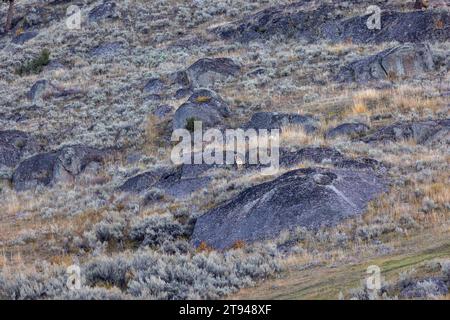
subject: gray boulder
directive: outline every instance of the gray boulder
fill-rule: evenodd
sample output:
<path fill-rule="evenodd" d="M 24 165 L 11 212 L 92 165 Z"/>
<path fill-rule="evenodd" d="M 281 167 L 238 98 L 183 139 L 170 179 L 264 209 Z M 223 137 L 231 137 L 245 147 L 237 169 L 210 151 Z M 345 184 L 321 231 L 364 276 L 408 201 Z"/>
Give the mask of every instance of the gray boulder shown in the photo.
<path fill-rule="evenodd" d="M 230 111 L 226 102 L 215 92 L 207 89 L 200 89 L 195 91 L 190 97 L 187 102 L 180 106 L 175 112 L 173 120 L 173 129 L 185 129 L 187 126 L 189 121 L 193 120 L 202 122 L 204 128 L 213 127 L 224 123 L 224 119 L 230 115 Z"/>
<path fill-rule="evenodd" d="M 363 138 L 362 141 L 368 143 L 375 142 L 398 141 L 410 139 L 414 139 L 418 143 L 428 145 L 437 143 L 438 144 L 450 144 L 450 119 L 446 119 L 444 120 L 411 121 L 404 122 L 400 122 L 381 128 L 372 134 Z"/>
<path fill-rule="evenodd" d="M 225 249 L 230 247 L 237 241 L 251 242 L 275 238 L 284 230 L 292 230 L 298 227 L 304 227 L 310 229 L 316 229 L 323 226 L 332 226 L 345 219 L 363 213 L 369 202 L 385 191 L 386 183 L 371 170 L 360 171 L 339 169 L 308 168 L 291 171 L 272 181 L 249 188 L 224 204 L 211 210 L 197 219 L 192 237 L 193 244 L 197 246 L 203 242 L 217 249 Z"/>
<path fill-rule="evenodd" d="M 286 126 L 291 125 L 297 125 L 301 127 L 308 133 L 311 133 L 317 130 L 318 122 L 312 116 L 306 115 L 293 114 L 273 112 L 258 112 L 253 115 L 248 123 L 244 125 L 244 129 L 281 129 Z"/>
<path fill-rule="evenodd" d="M 235 76 L 239 74 L 241 68 L 232 59 L 228 58 L 204 58 L 199 60 L 190 66 L 186 71 L 191 83 L 194 88 L 205 88 L 213 86 L 217 81 L 222 81 L 231 76 Z"/>
<path fill-rule="evenodd" d="M 212 180 L 208 177 L 203 177 L 193 174 L 194 172 L 199 174 L 207 170 L 203 165 L 182 165 L 175 168 L 162 168 L 140 174 L 129 179 L 119 187 L 119 191 L 136 193 L 140 193 L 148 191 L 152 189 L 159 189 L 165 194 L 177 198 L 183 198 L 204 187 Z"/>
<path fill-rule="evenodd" d="M 0 167 L 4 166 L 10 168 L 15 167 L 26 153 L 33 153 L 37 151 L 39 147 L 36 141 L 27 133 L 15 130 L 10 130 L 8 131 L 0 131 Z"/>
<path fill-rule="evenodd" d="M 89 55 L 93 57 L 109 57 L 114 56 L 121 52 L 124 48 L 123 44 L 119 42 L 113 42 L 109 43 L 105 43 L 97 46 L 90 50 Z"/>
<path fill-rule="evenodd" d="M 335 138 L 339 136 L 346 136 L 351 137 L 360 136 L 365 134 L 368 132 L 369 128 L 368 126 L 362 123 L 345 123 L 338 126 L 327 131 L 325 135 L 327 139 L 330 139 Z"/>
<path fill-rule="evenodd" d="M 34 38 L 38 35 L 38 32 L 34 31 L 26 31 L 28 32 L 24 32 L 16 36 L 12 39 L 12 42 L 15 44 L 22 45 L 30 40 Z"/>
<path fill-rule="evenodd" d="M 14 188 L 19 191 L 29 189 L 39 185 L 50 186 L 59 182 L 67 182 L 71 181 L 77 176 L 84 171 L 87 166 L 93 162 L 102 163 L 107 153 L 94 148 L 80 145 L 73 146 L 66 146 L 56 151 L 38 154 L 27 159 L 21 162 L 15 171 L 12 180 Z"/>
<path fill-rule="evenodd" d="M 149 80 L 148 80 L 143 90 L 145 93 L 152 94 L 163 94 L 166 89 L 166 87 L 165 83 L 161 80 L 157 78 L 153 78 Z"/>
<path fill-rule="evenodd" d="M 113 18 L 117 17 L 116 10 L 116 3 L 115 3 L 111 1 L 104 1 L 103 3 L 97 6 L 90 11 L 88 17 L 89 22 L 98 22 L 102 20 Z"/>
<path fill-rule="evenodd" d="M 429 45 L 423 44 L 407 44 L 385 50 L 375 55 L 356 61 L 345 67 L 338 73 L 338 81 L 349 81 L 366 82 L 372 80 L 390 80 L 407 78 L 411 78 L 434 70 L 433 56 Z"/>
<path fill-rule="evenodd" d="M 39 80 L 33 84 L 33 85 L 27 94 L 27 98 L 33 102 L 34 104 L 42 99 L 43 95 L 48 88 L 49 87 L 49 83 L 47 80 L 43 79 L 44 80 Z"/>
<path fill-rule="evenodd" d="M 125 181 L 117 190 L 127 192 L 139 193 L 143 191 L 151 189 L 160 178 L 161 178 L 162 174 L 161 170 L 153 170 L 155 171 L 144 172 L 146 173 L 139 174 Z"/>

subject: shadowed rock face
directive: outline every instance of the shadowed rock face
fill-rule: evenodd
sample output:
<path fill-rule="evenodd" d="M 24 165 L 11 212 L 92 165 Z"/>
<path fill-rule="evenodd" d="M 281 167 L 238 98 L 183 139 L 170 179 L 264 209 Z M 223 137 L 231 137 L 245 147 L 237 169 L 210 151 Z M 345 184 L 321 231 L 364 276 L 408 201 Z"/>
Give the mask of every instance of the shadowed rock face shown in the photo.
<path fill-rule="evenodd" d="M 338 76 L 338 80 L 343 81 L 350 81 L 365 82 L 371 80 L 377 80 L 396 79 L 409 78 L 420 75 L 434 70 L 433 56 L 429 45 L 423 44 L 408 44 L 386 50 L 373 56 L 368 57 L 354 62 L 341 70 Z"/>
<path fill-rule="evenodd" d="M 192 86 L 195 88 L 204 88 L 209 87 L 213 85 L 217 82 L 225 79 L 230 76 L 236 76 L 240 71 L 240 66 L 235 63 L 232 59 L 226 58 L 219 58 L 213 59 L 209 58 L 205 58 L 199 60 L 192 65 L 187 69 L 187 73 L 191 82 Z"/>
<path fill-rule="evenodd" d="M 27 133 L 15 130 L 8 131 L 0 131 L 0 167 L 5 166 L 11 168 L 15 167 L 15 165 L 19 163 L 25 152 L 32 153 L 38 151 L 38 146 L 36 141 L 27 134 Z"/>
<path fill-rule="evenodd" d="M 334 138 L 340 136 L 348 136 L 350 137 L 355 136 L 359 136 L 365 133 L 369 130 L 368 126 L 362 123 L 345 123 L 331 129 L 326 132 L 326 138 Z"/>
<path fill-rule="evenodd" d="M 318 125 L 317 121 L 313 117 L 305 115 L 292 114 L 272 112 L 259 112 L 254 114 L 248 123 L 243 127 L 246 129 L 280 129 L 283 127 L 291 125 L 297 125 L 303 128 L 306 132 L 310 133 L 315 131 Z"/>
<path fill-rule="evenodd" d="M 356 43 L 374 43 L 397 41 L 401 43 L 431 41 L 446 41 L 450 39 L 450 12 L 434 10 L 402 12 L 386 10 L 382 12 L 382 30 L 371 30 L 367 28 L 366 23 L 370 15 L 360 15 L 346 20 L 333 5 L 305 6 L 307 2 L 303 1 L 288 5 L 272 7 L 259 12 L 244 19 L 231 24 L 219 27 L 213 30 L 220 38 L 231 39 L 243 42 L 268 39 L 274 36 L 278 36 L 316 41 L 323 39 L 336 42 L 349 41 Z"/>
<path fill-rule="evenodd" d="M 201 89 L 195 91 L 188 100 L 188 101 L 179 107 L 174 114 L 173 123 L 173 129 L 185 129 L 188 123 L 188 120 L 193 119 L 197 121 L 201 121 L 204 128 L 216 126 L 224 123 L 224 118 L 230 116 L 230 111 L 228 106 L 216 92 L 205 89 Z"/>
<path fill-rule="evenodd" d="M 175 168 L 164 168 L 143 173 L 129 179 L 121 186 L 119 187 L 119 191 L 139 193 L 154 188 L 162 190 L 167 195 L 177 198 L 183 198 L 198 190 L 207 186 L 211 179 L 208 177 L 199 177 L 198 175 L 208 170 L 209 167 L 204 167 L 207 165 L 183 165 Z"/>
<path fill-rule="evenodd" d="M 432 144 L 436 143 L 445 144 L 450 144 L 450 119 L 444 120 L 436 120 L 411 122 L 400 122 L 382 128 L 370 135 L 363 138 L 362 141 L 369 143 L 373 142 L 400 141 L 402 140 L 413 139 L 420 144 Z"/>
<path fill-rule="evenodd" d="M 209 175 L 211 171 L 219 168 L 233 170 L 238 170 L 237 165 L 219 164 L 204 164 L 184 164 L 175 168 L 163 168 L 139 174 L 125 181 L 118 189 L 121 191 L 139 193 L 150 190 L 153 188 L 161 189 L 164 193 L 177 198 L 182 198 L 191 194 L 196 191 L 207 187 L 211 180 Z M 322 147 L 307 147 L 299 150 L 292 151 L 282 148 L 280 151 L 280 166 L 284 168 L 292 167 L 305 162 L 311 162 L 319 164 L 326 164 L 331 165 L 337 168 L 373 170 L 380 174 L 385 172 L 386 169 L 383 164 L 373 159 L 359 158 L 354 159 L 346 157 L 338 151 L 332 148 Z M 245 158 L 247 162 L 241 167 L 246 170 L 258 170 L 268 166 L 257 164 L 248 164 L 248 160 L 249 156 L 247 151 Z"/>
<path fill-rule="evenodd" d="M 103 3 L 97 6 L 90 11 L 88 16 L 89 22 L 98 22 L 109 18 L 113 18 L 116 17 L 116 3 L 115 3 L 111 1 L 104 1 Z"/>
<path fill-rule="evenodd" d="M 361 171 L 349 170 L 309 168 L 291 171 L 270 182 L 264 183 L 247 189 L 231 200 L 199 217 L 196 223 L 192 238 L 193 244 L 198 245 L 203 242 L 217 249 L 225 249 L 230 247 L 237 241 L 250 242 L 274 238 L 284 230 L 291 230 L 297 227 L 304 227 L 311 229 L 334 225 L 346 218 L 360 214 L 365 210 L 367 203 L 385 190 L 385 182 L 371 171 Z"/>
<path fill-rule="evenodd" d="M 48 186 L 60 182 L 68 182 L 78 175 L 83 172 L 88 165 L 93 162 L 102 162 L 106 155 L 103 151 L 93 148 L 79 145 L 67 146 L 56 151 L 39 154 L 22 161 L 14 172 L 12 180 L 14 188 L 19 191 L 29 189 L 41 185 Z"/>

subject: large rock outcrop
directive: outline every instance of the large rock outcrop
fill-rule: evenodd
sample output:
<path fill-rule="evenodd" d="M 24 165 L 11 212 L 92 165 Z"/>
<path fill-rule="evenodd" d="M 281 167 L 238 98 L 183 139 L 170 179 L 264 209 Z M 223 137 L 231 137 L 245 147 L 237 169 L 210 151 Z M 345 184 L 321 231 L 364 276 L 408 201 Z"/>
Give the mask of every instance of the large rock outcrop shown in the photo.
<path fill-rule="evenodd" d="M 450 144 L 450 119 L 443 120 L 436 120 L 414 121 L 399 122 L 379 129 L 374 133 L 363 138 L 362 141 L 369 143 L 374 142 L 400 141 L 404 140 L 413 139 L 416 143 L 428 145 L 435 144 Z"/>
<path fill-rule="evenodd" d="M 349 81 L 366 82 L 372 80 L 391 80 L 415 77 L 434 70 L 433 56 L 429 45 L 425 44 L 407 44 L 389 49 L 375 55 L 356 61 L 345 67 L 339 72 L 338 81 Z"/>
<path fill-rule="evenodd" d="M 365 210 L 368 203 L 384 191 L 386 187 L 385 182 L 371 170 L 356 170 L 309 168 L 291 171 L 272 181 L 249 188 L 224 204 L 211 210 L 197 219 L 192 238 L 193 244 L 198 245 L 203 242 L 217 249 L 225 249 L 230 247 L 238 241 L 251 242 L 274 238 L 284 230 L 291 230 L 297 227 L 305 227 L 309 229 L 316 229 L 323 226 L 332 226 L 345 219 L 360 214 Z"/>
<path fill-rule="evenodd" d="M 56 151 L 38 154 L 27 159 L 21 162 L 15 171 L 12 178 L 12 182 L 15 189 L 20 191 L 30 189 L 38 185 L 49 186 L 59 182 L 69 182 L 85 170 L 88 165 L 93 162 L 102 163 L 106 156 L 106 152 L 94 148 L 81 145 L 76 145 L 72 146 L 66 146 Z"/>
<path fill-rule="evenodd" d="M 395 11 L 390 9 L 382 11 L 382 30 L 369 29 L 366 24 L 371 15 L 364 14 L 350 18 L 345 18 L 344 14 L 333 3 L 329 3 L 320 5 L 305 1 L 301 1 L 288 5 L 271 7 L 243 19 L 211 30 L 221 38 L 245 42 L 257 40 L 265 40 L 275 36 L 302 39 L 309 41 L 328 40 L 335 42 L 374 43 L 397 41 L 401 43 L 431 41 L 446 41 L 450 39 L 450 12 L 443 10 L 413 11 Z"/>

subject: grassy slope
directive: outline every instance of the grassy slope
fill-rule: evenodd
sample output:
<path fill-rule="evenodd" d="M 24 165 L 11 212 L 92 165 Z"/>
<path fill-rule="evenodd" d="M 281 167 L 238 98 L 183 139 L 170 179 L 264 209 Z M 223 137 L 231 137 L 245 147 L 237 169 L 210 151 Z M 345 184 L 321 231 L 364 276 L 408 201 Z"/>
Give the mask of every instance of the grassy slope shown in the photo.
<path fill-rule="evenodd" d="M 448 238 L 450 230 L 435 236 L 429 234 L 417 236 L 400 243 L 395 254 L 369 259 L 352 264 L 341 265 L 335 268 L 324 266 L 298 271 L 292 266 L 278 279 L 267 281 L 255 287 L 242 290 L 230 298 L 235 299 L 337 299 L 340 291 L 345 294 L 348 290 L 359 286 L 361 282 L 366 276 L 365 272 L 369 265 L 377 265 L 381 268 L 382 276 L 386 279 L 395 278 L 400 272 L 418 267 L 425 262 L 438 258 L 450 258 L 450 245 Z"/>

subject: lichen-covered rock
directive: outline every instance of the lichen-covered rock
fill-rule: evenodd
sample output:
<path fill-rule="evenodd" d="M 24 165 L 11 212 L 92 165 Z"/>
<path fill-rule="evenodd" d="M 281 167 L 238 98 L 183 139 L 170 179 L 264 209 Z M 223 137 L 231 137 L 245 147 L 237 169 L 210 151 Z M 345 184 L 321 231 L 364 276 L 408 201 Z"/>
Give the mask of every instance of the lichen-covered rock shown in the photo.
<path fill-rule="evenodd" d="M 56 151 L 38 154 L 22 161 L 14 172 L 12 179 L 13 185 L 15 189 L 20 191 L 32 188 L 38 185 L 50 186 L 59 182 L 70 182 L 84 170 L 91 162 L 102 162 L 106 156 L 106 153 L 95 148 L 79 145 L 66 146 Z"/>
<path fill-rule="evenodd" d="M 224 123 L 224 119 L 230 115 L 230 111 L 227 104 L 218 94 L 211 90 L 205 89 L 200 89 L 195 91 L 190 97 L 187 102 L 180 106 L 175 112 L 173 120 L 173 129 L 184 129 L 188 126 L 188 121 L 201 121 L 204 128 L 220 125 Z"/>
<path fill-rule="evenodd" d="M 220 206 L 213 209 L 197 219 L 192 238 L 193 244 L 198 245 L 203 242 L 217 249 L 225 249 L 230 247 L 238 241 L 251 242 L 274 238 L 283 231 L 301 227 L 316 229 L 322 226 L 331 226 L 347 218 L 360 214 L 365 210 L 368 203 L 383 192 L 386 187 L 384 180 L 370 170 L 354 170 L 309 168 L 291 171 L 272 181 L 249 188 L 234 198 Z"/>
<path fill-rule="evenodd" d="M 194 88 L 205 88 L 213 86 L 217 81 L 221 81 L 225 80 L 228 76 L 236 76 L 240 71 L 240 66 L 235 63 L 232 59 L 228 58 L 204 58 L 199 60 L 189 67 L 186 71 L 189 77 L 191 83 Z"/>
<path fill-rule="evenodd" d="M 385 50 L 375 55 L 356 61 L 345 67 L 339 73 L 338 80 L 343 81 L 349 81 L 366 82 L 372 80 L 391 80 L 407 78 L 411 78 L 434 70 L 433 56 L 429 45 L 425 44 L 407 44 Z"/>
<path fill-rule="evenodd" d="M 428 145 L 437 143 L 438 144 L 450 144 L 450 119 L 444 120 L 411 121 L 404 122 L 400 122 L 381 128 L 374 133 L 363 138 L 362 141 L 369 143 L 374 142 L 399 141 L 412 139 L 418 143 Z"/>
<path fill-rule="evenodd" d="M 330 139 L 335 138 L 339 136 L 344 136 L 353 137 L 360 136 L 368 132 L 369 128 L 368 126 L 362 123 L 345 123 L 338 126 L 327 131 L 325 135 L 327 139 Z"/>
<path fill-rule="evenodd" d="M 244 125 L 244 128 L 249 129 L 281 129 L 284 127 L 292 125 L 300 126 L 308 133 L 314 132 L 317 129 L 318 123 L 312 116 L 306 115 L 293 114 L 273 112 L 258 112 L 253 115 L 248 123 Z"/>

